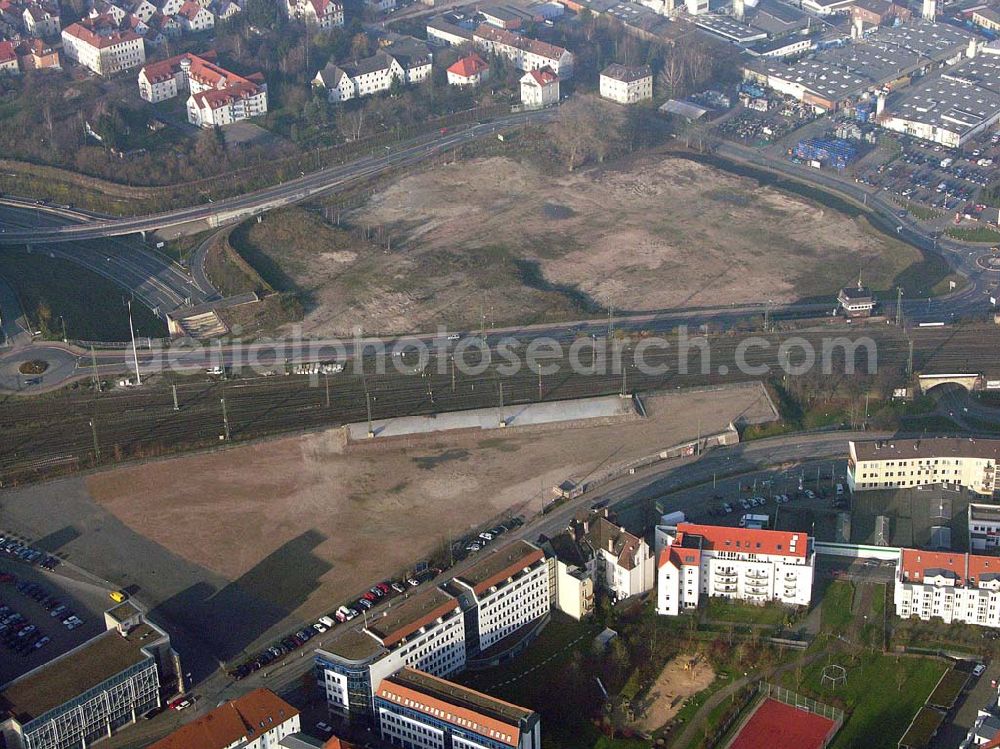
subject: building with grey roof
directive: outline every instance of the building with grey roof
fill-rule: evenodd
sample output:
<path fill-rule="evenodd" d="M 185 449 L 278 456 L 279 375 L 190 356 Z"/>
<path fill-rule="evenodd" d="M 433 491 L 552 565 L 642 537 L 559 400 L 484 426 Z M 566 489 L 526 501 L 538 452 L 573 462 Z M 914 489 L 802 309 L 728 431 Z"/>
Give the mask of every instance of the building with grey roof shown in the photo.
<path fill-rule="evenodd" d="M 754 28 L 731 17 L 719 14 L 704 14 L 696 17 L 695 22 L 697 27 L 709 33 L 735 43 L 743 45 L 767 38 L 767 32 Z"/>

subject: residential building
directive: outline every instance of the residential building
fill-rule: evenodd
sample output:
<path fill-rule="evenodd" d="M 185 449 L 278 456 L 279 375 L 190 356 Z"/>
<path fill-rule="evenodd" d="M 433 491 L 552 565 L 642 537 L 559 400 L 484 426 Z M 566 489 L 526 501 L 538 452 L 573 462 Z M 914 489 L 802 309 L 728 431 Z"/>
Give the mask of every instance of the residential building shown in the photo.
<path fill-rule="evenodd" d="M 57 69 L 61 68 L 58 50 L 48 46 L 40 39 L 34 39 L 21 41 L 15 49 L 22 71 L 48 69 Z"/>
<path fill-rule="evenodd" d="M 637 66 L 628 66 L 615 63 L 606 67 L 600 74 L 599 84 L 601 97 L 623 104 L 629 105 L 652 99 L 653 93 L 653 77 L 649 65 Z"/>
<path fill-rule="evenodd" d="M 969 503 L 967 517 L 969 540 L 968 548 L 973 552 L 997 553 L 997 549 L 1000 545 L 1000 506 L 991 504 Z"/>
<path fill-rule="evenodd" d="M 1000 31 L 1000 12 L 993 8 L 988 7 L 984 7 L 974 11 L 972 15 L 972 22 L 981 28 L 995 33 Z"/>
<path fill-rule="evenodd" d="M 176 17 L 182 28 L 185 32 L 196 33 L 209 30 L 214 28 L 215 21 L 215 17 L 209 10 L 193 0 L 187 0 L 177 13 Z"/>
<path fill-rule="evenodd" d="M 851 17 L 853 22 L 860 22 L 874 26 L 879 26 L 891 23 L 897 20 L 904 22 L 909 20 L 911 16 L 909 8 L 896 4 L 890 0 L 857 0 L 850 8 Z"/>
<path fill-rule="evenodd" d="M 365 7 L 375 11 L 385 13 L 395 9 L 396 5 L 396 0 L 364 0 Z"/>
<path fill-rule="evenodd" d="M 856 287 L 848 287 L 842 288 L 838 295 L 838 302 L 842 310 L 847 317 L 866 317 L 870 315 L 878 302 L 869 288 L 864 286 L 860 281 Z"/>
<path fill-rule="evenodd" d="M 703 597 L 718 596 L 760 604 L 774 601 L 787 605 L 806 606 L 810 603 L 815 561 L 812 538 L 802 533 L 679 523 L 674 530 L 663 529 L 664 546 L 659 553 L 657 589 L 657 613 L 674 617 L 683 611 L 697 608 Z"/>
<path fill-rule="evenodd" d="M 217 64 L 215 51 L 208 51 L 200 55 L 186 53 L 147 65 L 139 72 L 138 81 L 141 99 L 154 103 L 173 98 L 184 92 L 195 94 L 207 91 L 224 91 L 233 85 L 240 84 L 247 86 L 262 85 L 262 75 L 258 73 L 244 77 L 223 68 Z"/>
<path fill-rule="evenodd" d="M 938 617 L 945 623 L 958 622 L 1000 628 L 1000 558 L 961 553 L 932 551 L 903 548 L 900 552 L 896 573 L 894 597 L 897 615 L 903 618 L 917 617 L 925 622 Z"/>
<path fill-rule="evenodd" d="M 200 127 L 219 127 L 265 114 L 268 106 L 266 87 L 262 78 L 257 81 L 246 79 L 242 81 L 229 83 L 224 89 L 218 90 L 214 89 L 193 93 L 187 101 L 188 121 Z"/>
<path fill-rule="evenodd" d="M 629 532 L 622 526 L 617 525 L 607 517 L 599 517 L 590 524 L 586 540 L 593 549 L 596 561 L 596 578 L 598 585 L 604 588 L 614 600 L 620 600 L 652 590 L 656 581 L 656 557 L 644 539 Z"/>
<path fill-rule="evenodd" d="M 709 0 L 685 0 L 684 4 L 688 14 L 694 16 L 700 16 L 708 13 L 710 8 Z"/>
<path fill-rule="evenodd" d="M 523 107 L 527 109 L 537 109 L 556 104 L 560 101 L 559 78 L 551 69 L 547 68 L 530 70 L 520 78 L 520 96 Z"/>
<path fill-rule="evenodd" d="M 996 473 L 997 461 L 1000 456 L 1000 440 L 968 438 L 932 438 L 928 439 L 899 439 L 860 441 L 850 441 L 847 480 L 852 491 L 948 484 L 964 487 L 978 494 L 992 496 L 996 490 Z"/>
<path fill-rule="evenodd" d="M 33 4 L 25 9 L 23 15 L 23 22 L 25 30 L 30 36 L 50 39 L 59 35 L 61 30 L 60 20 L 58 8 L 37 4 Z"/>
<path fill-rule="evenodd" d="M 142 37 L 132 31 L 121 31 L 105 15 L 92 19 L 84 19 L 67 27 L 62 31 L 63 51 L 67 58 L 103 77 L 108 77 L 117 73 L 139 67 L 145 63 L 145 49 Z"/>
<path fill-rule="evenodd" d="M 19 70 L 18 59 L 15 49 L 14 43 L 10 41 L 0 41 L 0 74 L 17 74 Z"/>
<path fill-rule="evenodd" d="M 594 612 L 595 600 L 595 586 L 594 581 L 596 566 L 593 550 L 588 543 L 577 541 L 572 530 L 567 530 L 551 538 L 541 537 L 540 546 L 545 552 L 550 564 L 550 577 L 555 589 L 551 595 L 554 607 L 574 619 L 580 620 Z"/>
<path fill-rule="evenodd" d="M 473 53 L 458 60 L 447 69 L 447 79 L 449 84 L 460 86 L 477 86 L 488 79 L 489 73 L 489 65 L 478 54 Z"/>
<path fill-rule="evenodd" d="M 527 72 L 548 68 L 552 73 L 565 79 L 571 78 L 573 67 L 573 54 L 560 47 L 484 24 L 478 27 L 473 35 L 473 45 L 491 54 L 495 54 L 511 61 L 517 69 Z"/>
<path fill-rule="evenodd" d="M 441 46 L 459 46 L 463 44 L 472 43 L 473 33 L 440 17 L 436 17 L 428 21 L 426 25 L 427 42 Z"/>
<path fill-rule="evenodd" d="M 541 549 L 526 541 L 519 541 L 481 555 L 481 559 L 447 584 L 446 589 L 459 599 L 465 617 L 467 661 L 479 667 L 507 658 L 524 648 L 547 621 L 552 604 L 549 566 Z"/>
<path fill-rule="evenodd" d="M 373 95 L 390 89 L 394 81 L 404 84 L 418 83 L 428 78 L 433 67 L 430 54 L 410 54 L 390 53 L 391 45 L 372 56 L 353 63 L 329 64 L 314 77 L 313 85 L 325 88 L 330 102 L 338 102 Z"/>
<path fill-rule="evenodd" d="M 229 0 L 221 0 L 214 4 L 210 8 L 219 21 L 230 21 L 242 12 L 241 6 L 236 2 Z"/>
<path fill-rule="evenodd" d="M 384 615 L 368 621 L 367 626 L 338 632 L 338 636 L 327 646 L 321 644 L 316 650 L 316 672 L 318 683 L 325 693 L 328 707 L 332 713 L 354 720 L 371 720 L 374 716 L 374 691 L 385 678 L 407 666 L 414 667 L 438 676 L 445 676 L 465 669 L 466 660 L 466 629 L 462 610 L 456 597 L 436 588 L 415 594 L 391 607 Z"/>
<path fill-rule="evenodd" d="M 249 693 L 220 705 L 210 712 L 183 726 L 162 739 L 150 745 L 147 749 L 230 749 L 237 746 L 241 749 L 274 749 L 282 739 L 300 731 L 300 712 L 268 689 L 259 688 Z"/>
<path fill-rule="evenodd" d="M 146 620 L 141 611 L 127 601 L 105 612 L 106 631 L 0 688 L 0 743 L 10 749 L 64 749 L 88 746 L 134 722 L 147 711 L 160 706 L 161 680 L 177 677 L 177 655 L 172 651 L 168 634 Z"/>
<path fill-rule="evenodd" d="M 308 25 L 327 31 L 344 26 L 345 18 L 343 5 L 333 0 L 286 0 L 286 10 L 289 16 L 303 20 Z"/>
<path fill-rule="evenodd" d="M 379 732 L 384 740 L 407 749 L 540 749 L 540 719 L 537 713 L 412 668 L 407 668 L 382 680 L 377 689 L 374 701 Z"/>

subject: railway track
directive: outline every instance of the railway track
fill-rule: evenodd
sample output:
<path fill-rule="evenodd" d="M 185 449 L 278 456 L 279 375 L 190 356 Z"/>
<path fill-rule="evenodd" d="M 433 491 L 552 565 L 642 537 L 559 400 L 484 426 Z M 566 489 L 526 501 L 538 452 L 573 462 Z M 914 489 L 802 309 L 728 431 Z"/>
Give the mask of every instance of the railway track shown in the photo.
<path fill-rule="evenodd" d="M 345 373 L 315 378 L 299 375 L 209 380 L 204 377 L 174 377 L 180 409 L 174 411 L 172 390 L 166 378 L 137 390 L 95 394 L 85 386 L 35 399 L 8 398 L 0 403 L 0 479 L 5 484 L 34 480 L 60 471 L 219 445 L 225 432 L 223 398 L 230 442 L 239 442 L 288 432 L 331 427 L 367 420 L 366 390 L 374 419 L 500 406 L 501 392 L 505 407 L 541 400 L 561 400 L 629 391 L 645 392 L 759 379 L 762 375 L 740 373 L 735 356 L 743 336 L 722 335 L 711 337 L 710 372 L 702 374 L 697 350 L 692 351 L 690 372 L 680 372 L 674 351 L 651 349 L 645 355 L 648 366 L 666 366 L 668 371 L 652 374 L 629 366 L 625 374 L 575 374 L 564 356 L 544 363 L 559 365 L 556 372 L 541 377 L 524 367 L 515 374 L 500 376 L 494 366 L 479 374 L 451 373 L 448 362 L 438 371 L 438 361 L 432 357 L 422 374 L 374 373 L 373 361 L 365 361 L 365 375 Z M 911 331 L 914 370 L 928 372 L 999 371 L 1000 328 L 984 326 L 976 329 L 941 329 Z M 910 338 L 897 328 L 803 333 L 799 336 L 820 352 L 825 337 L 868 335 L 877 343 L 878 368 L 903 375 L 910 353 Z M 770 347 L 748 349 L 745 358 L 747 365 L 779 371 L 778 335 L 760 336 Z M 834 360 L 834 376 L 843 370 L 843 362 Z M 593 362 L 582 356 L 581 363 L 586 367 Z M 793 351 L 789 364 L 799 364 Z M 479 362 L 470 357 L 471 369 Z"/>

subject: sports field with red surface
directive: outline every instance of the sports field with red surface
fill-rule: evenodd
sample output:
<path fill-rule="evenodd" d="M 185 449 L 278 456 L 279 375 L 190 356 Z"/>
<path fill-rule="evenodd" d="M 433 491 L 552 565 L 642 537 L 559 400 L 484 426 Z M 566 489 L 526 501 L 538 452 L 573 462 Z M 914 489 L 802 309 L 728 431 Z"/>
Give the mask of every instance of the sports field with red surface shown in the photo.
<path fill-rule="evenodd" d="M 761 704 L 730 745 L 730 749 L 819 749 L 835 725 L 833 721 L 818 715 L 772 699 L 767 699 Z"/>

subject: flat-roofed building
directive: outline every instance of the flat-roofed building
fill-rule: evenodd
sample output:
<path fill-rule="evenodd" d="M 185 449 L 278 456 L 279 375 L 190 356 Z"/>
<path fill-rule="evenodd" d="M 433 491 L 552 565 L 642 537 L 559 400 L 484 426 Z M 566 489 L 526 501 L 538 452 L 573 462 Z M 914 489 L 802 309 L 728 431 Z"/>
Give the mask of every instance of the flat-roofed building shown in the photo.
<path fill-rule="evenodd" d="M 466 637 L 462 611 L 455 597 L 437 588 L 431 588 L 394 605 L 381 616 L 373 618 L 366 627 L 357 628 L 344 632 L 340 629 L 329 646 L 320 645 L 316 650 L 316 672 L 318 683 L 324 691 L 330 712 L 353 719 L 368 720 L 372 715 L 373 688 L 389 675 L 406 666 L 412 666 L 439 676 L 445 676 L 464 669 L 466 661 Z"/>
<path fill-rule="evenodd" d="M 997 461 L 1000 456 L 1000 440 L 965 438 L 932 438 L 928 439 L 901 439 L 850 441 L 847 480 L 852 491 L 912 487 L 945 484 L 964 487 L 981 495 L 993 495 L 996 490 L 996 473 Z"/>
<path fill-rule="evenodd" d="M 945 623 L 960 622 L 981 626 L 1000 627 L 1000 558 L 960 553 L 918 550 L 902 548 L 896 570 L 894 598 L 897 616 L 904 618 L 917 617 L 925 622 L 938 617 Z"/>
<path fill-rule="evenodd" d="M 254 749 L 275 749 L 282 740 L 297 733 L 300 729 L 300 712 L 267 688 L 259 688 L 254 691 L 222 704 L 210 712 L 183 726 L 162 739 L 150 745 L 148 749 Z"/>
<path fill-rule="evenodd" d="M 968 507 L 968 521 L 969 549 L 973 552 L 980 552 L 995 553 L 1000 545 L 1000 506 L 990 504 L 970 503 Z"/>
<path fill-rule="evenodd" d="M 815 560 L 812 538 L 804 533 L 712 526 L 680 522 L 674 530 L 664 529 L 664 545 L 659 554 L 657 589 L 657 613 L 674 617 L 683 611 L 696 609 L 703 598 L 717 596 L 761 604 L 777 602 L 787 605 L 808 606 L 810 602 Z"/>
<path fill-rule="evenodd" d="M 1000 32 L 1000 12 L 994 8 L 986 7 L 974 11 L 972 15 L 972 22 L 981 28 L 994 32 Z"/>
<path fill-rule="evenodd" d="M 380 682 L 375 697 L 379 731 L 384 740 L 407 749 L 541 749 L 540 721 L 538 713 L 408 667 Z"/>
<path fill-rule="evenodd" d="M 451 581 L 448 587 L 460 600 L 465 613 L 466 641 L 470 659 L 477 659 L 492 649 L 506 644 L 503 655 L 527 645 L 529 636 L 545 623 L 552 605 L 549 570 L 542 550 L 529 542 L 522 540 L 483 554 L 482 558 Z"/>
<path fill-rule="evenodd" d="M 175 658 L 167 633 L 146 620 L 133 604 L 126 602 L 109 610 L 105 616 L 108 630 L 0 688 L 0 733 L 8 749 L 73 749 L 87 746 L 136 721 L 143 713 L 160 705 L 161 676 L 175 673 Z"/>

